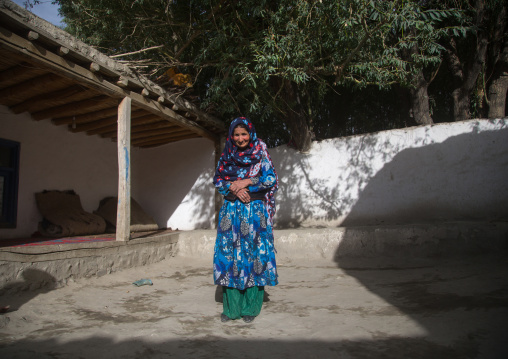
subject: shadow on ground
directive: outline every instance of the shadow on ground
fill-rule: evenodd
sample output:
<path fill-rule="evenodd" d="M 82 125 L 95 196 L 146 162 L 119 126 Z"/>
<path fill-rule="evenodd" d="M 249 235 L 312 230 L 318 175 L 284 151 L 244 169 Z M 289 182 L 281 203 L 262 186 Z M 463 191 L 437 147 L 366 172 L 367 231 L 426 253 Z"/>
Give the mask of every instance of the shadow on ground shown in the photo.
<path fill-rule="evenodd" d="M 23 340 L 8 346 L 0 345 L 0 353 L 5 358 L 77 358 L 220 358 L 370 358 L 380 359 L 387 358 L 441 358 L 445 359 L 466 358 L 476 358 L 475 347 L 469 347 L 460 343 L 456 344 L 461 348 L 456 348 L 437 345 L 425 340 L 409 338 L 394 338 L 376 341 L 323 341 L 315 340 L 281 341 L 276 339 L 270 340 L 229 340 L 222 338 L 207 337 L 200 339 L 178 340 L 161 343 L 151 343 L 137 340 L 117 341 L 112 338 L 97 337 L 61 343 L 57 339 L 38 341 Z M 466 344 L 471 343 L 468 339 Z"/>

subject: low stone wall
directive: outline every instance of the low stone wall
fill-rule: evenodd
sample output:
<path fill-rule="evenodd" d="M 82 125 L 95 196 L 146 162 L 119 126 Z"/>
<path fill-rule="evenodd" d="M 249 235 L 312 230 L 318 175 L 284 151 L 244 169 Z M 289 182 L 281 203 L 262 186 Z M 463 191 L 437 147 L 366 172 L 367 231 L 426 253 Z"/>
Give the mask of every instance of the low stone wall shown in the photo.
<path fill-rule="evenodd" d="M 378 261 L 394 266 L 403 266 L 405 260 L 410 266 L 422 259 L 447 259 L 464 256 L 508 253 L 508 222 L 454 222 L 450 223 L 326 228 L 303 228 L 278 230 L 274 231 L 277 262 L 282 265 L 304 261 L 322 261 L 336 264 L 341 267 L 353 265 L 370 264 Z M 134 239 L 128 242 L 105 242 L 34 247 L 13 247 L 0 249 L 0 290 L 9 292 L 62 286 L 72 279 L 100 276 L 124 269 L 141 266 L 161 261 L 176 256 L 192 259 L 207 260 L 212 264 L 216 230 L 194 230 L 196 231 L 178 232 L 160 237 Z"/>
<path fill-rule="evenodd" d="M 140 238 L 126 242 L 99 242 L 72 244 L 22 247 L 10 247 L 0 249 L 0 287 L 2 291 L 12 292 L 22 290 L 32 290 L 48 286 L 53 288 L 65 285 L 69 280 L 80 278 L 97 277 L 128 268 L 137 267 L 158 262 L 171 257 L 175 254 L 179 233 L 172 233 L 146 238 Z"/>
<path fill-rule="evenodd" d="M 336 262 L 346 259 L 355 258 L 373 259 L 384 258 L 402 259 L 407 258 L 449 258 L 459 256 L 490 254 L 508 250 L 508 222 L 452 222 L 446 223 L 380 226 L 324 228 L 306 228 L 275 230 L 274 232 L 277 262 L 281 264 L 304 260 L 322 260 Z M 179 240 L 177 254 L 179 256 L 212 260 L 215 241 L 216 231 L 212 230 L 195 230 L 197 231 L 181 232 Z"/>

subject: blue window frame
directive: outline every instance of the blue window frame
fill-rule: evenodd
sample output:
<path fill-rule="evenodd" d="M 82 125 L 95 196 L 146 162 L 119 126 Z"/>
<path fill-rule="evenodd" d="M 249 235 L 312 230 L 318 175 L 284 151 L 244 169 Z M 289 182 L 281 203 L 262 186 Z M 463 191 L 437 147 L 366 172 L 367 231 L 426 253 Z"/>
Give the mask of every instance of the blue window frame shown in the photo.
<path fill-rule="evenodd" d="M 0 228 L 16 228 L 17 212 L 18 187 L 19 169 L 20 143 L 18 142 L 2 139 L 0 139 Z"/>

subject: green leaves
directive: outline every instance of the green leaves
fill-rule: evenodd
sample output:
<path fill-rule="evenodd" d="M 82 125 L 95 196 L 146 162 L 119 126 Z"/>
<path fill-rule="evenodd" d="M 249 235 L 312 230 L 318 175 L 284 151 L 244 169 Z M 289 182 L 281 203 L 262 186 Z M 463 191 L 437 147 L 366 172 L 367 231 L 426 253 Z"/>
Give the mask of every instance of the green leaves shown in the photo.
<path fill-rule="evenodd" d="M 150 60 L 138 69 L 146 74 L 160 74 L 170 67 L 177 67 L 180 72 L 193 74 L 194 88 L 204 108 L 213 108 L 217 115 L 227 119 L 240 114 L 257 117 L 273 128 L 277 118 L 285 120 L 289 108 L 296 103 L 309 107 L 311 103 L 319 103 L 332 88 L 339 84 L 362 88 L 374 84 L 383 89 L 397 83 L 409 86 L 415 74 L 423 69 L 436 67 L 440 60 L 442 48 L 438 43 L 443 36 L 463 36 L 465 30 L 458 21 L 461 17 L 461 12 L 451 8 L 423 8 L 420 1 L 398 0 L 375 1 L 371 0 L 245 0 L 239 1 L 201 0 L 184 1 L 142 0 L 58 0 L 69 31 L 110 54 L 136 51 L 151 46 L 164 45 L 161 49 L 120 58 L 127 61 Z M 281 84 L 286 79 L 293 84 L 296 92 L 289 94 Z M 308 108 L 303 112 L 318 116 Z"/>

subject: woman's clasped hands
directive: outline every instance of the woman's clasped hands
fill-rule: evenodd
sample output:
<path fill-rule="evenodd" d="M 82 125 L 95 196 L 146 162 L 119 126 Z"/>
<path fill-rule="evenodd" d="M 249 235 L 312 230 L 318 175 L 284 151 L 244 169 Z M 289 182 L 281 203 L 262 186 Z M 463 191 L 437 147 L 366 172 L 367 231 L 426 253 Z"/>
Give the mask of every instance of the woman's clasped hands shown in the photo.
<path fill-rule="evenodd" d="M 243 203 L 249 203 L 250 201 L 250 197 L 249 193 L 246 188 L 247 187 L 253 183 L 250 179 L 242 179 L 244 180 L 239 180 L 232 182 L 229 188 L 229 191 L 236 195 Z"/>

